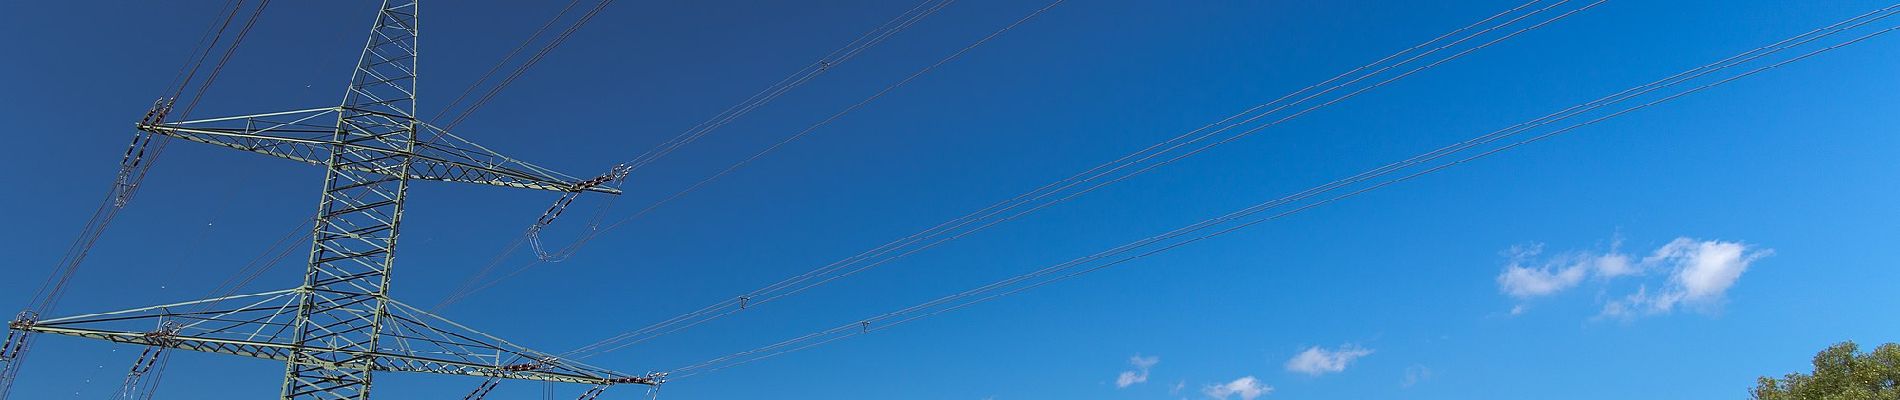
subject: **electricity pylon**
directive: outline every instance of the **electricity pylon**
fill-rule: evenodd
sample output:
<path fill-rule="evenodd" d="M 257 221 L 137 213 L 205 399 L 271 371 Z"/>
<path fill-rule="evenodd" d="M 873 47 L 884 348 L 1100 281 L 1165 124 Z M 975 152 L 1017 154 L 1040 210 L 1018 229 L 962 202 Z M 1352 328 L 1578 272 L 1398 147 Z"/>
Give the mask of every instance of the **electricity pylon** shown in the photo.
<path fill-rule="evenodd" d="M 27 316 L 9 325 L 13 330 L 74 336 L 116 342 L 280 360 L 286 363 L 281 399 L 368 399 L 374 371 L 413 372 L 591 384 L 599 388 L 620 384 L 659 385 L 664 373 L 624 374 L 534 351 L 477 331 L 389 298 L 390 279 L 408 186 L 413 181 L 446 181 L 573 193 L 584 192 L 619 193 L 606 178 L 581 179 L 509 158 L 419 120 L 416 116 L 418 8 L 415 0 L 384 0 L 340 106 L 175 122 L 164 121 L 171 100 L 162 101 L 136 128 L 176 139 L 215 145 L 323 166 L 326 171 L 303 284 L 293 289 L 215 298 L 128 310 L 39 320 Z"/>

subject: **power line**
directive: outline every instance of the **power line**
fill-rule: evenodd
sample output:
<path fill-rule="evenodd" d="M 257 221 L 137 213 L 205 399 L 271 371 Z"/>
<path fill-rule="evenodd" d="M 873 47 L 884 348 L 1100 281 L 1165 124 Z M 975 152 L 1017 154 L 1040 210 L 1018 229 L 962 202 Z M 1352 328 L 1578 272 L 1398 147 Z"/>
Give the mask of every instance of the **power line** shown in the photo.
<path fill-rule="evenodd" d="M 881 315 L 739 353 L 713 359 L 674 370 L 676 379 L 734 366 L 843 339 L 1032 289 L 1156 254 L 1402 182 L 1407 181 L 1669 101 L 1891 32 L 1900 26 L 1886 28 L 1699 85 L 1683 84 L 1893 16 L 1899 4 L 1825 27 L 1570 108 L 1320 186 L 1087 256 Z M 1685 89 L 1560 128 L 1349 191 L 1350 185 L 1366 182 L 1549 125 L 1676 86 L 1690 86 Z M 1294 203 L 1297 207 L 1249 220 L 1251 216 Z M 1091 266 L 1086 263 L 1109 259 L 1114 260 Z M 1344 191 L 1329 198 L 1320 195 Z M 1299 204 L 1315 197 L 1319 200 Z M 1186 236 L 1205 231 L 1201 236 Z M 1167 242 L 1184 236 L 1188 239 Z"/>
<path fill-rule="evenodd" d="M 533 43 L 549 28 L 555 23 L 559 21 L 575 6 L 579 4 L 580 0 L 570 0 L 564 7 L 535 30 L 519 44 L 514 47 L 485 72 L 481 75 L 441 109 L 431 120 L 439 120 L 463 101 L 470 94 L 484 83 L 529 45 Z"/>
<path fill-rule="evenodd" d="M 499 256 L 470 282 L 479 283 L 471 286 L 466 285 L 438 304 L 437 308 L 445 307 L 545 262 L 551 258 L 565 257 L 601 234 L 644 216 L 656 208 L 695 190 L 714 180 L 735 171 L 791 142 L 803 137 L 820 128 L 903 86 L 929 72 L 960 57 L 969 51 L 1038 16 L 1064 1 L 1057 0 L 1006 26 L 917 71 L 862 100 L 762 150 L 743 160 L 729 166 L 721 171 L 654 203 L 634 214 L 604 226 L 600 224 L 601 213 L 596 213 L 595 221 L 589 224 L 590 229 L 573 243 L 549 257 L 545 253 L 535 260 L 523 265 L 496 279 L 481 283 L 478 278 L 487 276 L 503 258 Z M 512 250 L 529 239 L 525 236 L 506 248 L 505 253 Z M 948 5 L 949 1 L 943 1 L 930 8 L 929 13 Z M 824 70 L 837 64 L 822 60 L 814 65 L 822 65 Z M 873 45 L 883 40 L 878 39 L 866 42 Z M 901 29 L 911 24 L 898 24 L 896 29 Z M 715 120 L 729 121 L 730 118 L 715 117 Z M 714 128 L 725 125 L 721 122 L 710 126 Z M 636 157 L 636 161 L 655 157 Z M 844 54 L 854 54 L 863 50 L 859 49 Z M 920 19 L 925 13 L 910 20 Z M 766 97 L 767 101 L 777 96 Z M 689 134 L 697 130 L 688 130 Z"/>
<path fill-rule="evenodd" d="M 134 135 L 121 161 L 121 166 L 103 200 L 82 227 L 80 234 L 68 248 L 48 278 L 34 295 L 34 305 L 18 314 L 13 322 L 30 324 L 55 308 L 66 292 L 67 286 L 88 254 L 133 196 L 169 142 L 169 138 L 156 138 L 141 132 Z M 193 54 L 174 76 L 172 83 L 176 84 L 170 95 L 157 101 L 142 122 L 163 121 L 171 111 L 172 105 L 192 82 L 208 57 L 215 50 L 244 4 L 244 0 L 231 0 L 224 3 L 229 10 L 221 22 L 215 20 L 200 37 Z M 30 346 L 32 336 L 23 332 L 16 336 L 10 330 L 7 341 L 0 345 L 0 400 L 7 398 Z M 259 3 L 207 76 L 199 85 L 190 102 L 180 115 L 189 115 L 246 37 L 270 1 L 264 0 Z M 163 368 L 161 361 L 160 372 L 146 381 L 155 386 Z"/>
<path fill-rule="evenodd" d="M 583 350 L 603 352 L 614 350 L 739 312 L 748 307 L 791 295 L 889 262 L 1068 200 L 1239 138 L 1457 58 L 1592 7 L 1594 3 L 1562 13 L 1384 79 L 1262 125 L 1255 126 L 1227 138 L 1157 162 L 1152 161 L 1158 157 L 1302 104 L 1308 104 L 1324 95 L 1350 88 L 1359 83 L 1523 21 L 1527 18 L 1551 11 L 1567 2 L 1562 1 L 1515 16 L 1540 1 L 1533 0 L 1307 87 L 1082 172 L 927 229 L 809 272 L 783 280 L 763 288 L 643 328 L 606 339 Z"/>
<path fill-rule="evenodd" d="M 865 32 L 849 44 L 834 51 L 774 85 L 753 95 L 745 101 L 730 108 L 629 161 L 630 167 L 636 170 L 713 131 L 764 105 L 839 65 L 852 59 L 864 51 L 881 43 L 952 3 L 955 0 L 927 0 L 920 3 L 875 29 Z"/>
<path fill-rule="evenodd" d="M 575 32 L 593 19 L 601 11 L 613 2 L 613 0 L 602 0 L 582 15 L 578 19 L 521 64 L 514 70 L 458 114 L 453 120 L 441 126 L 441 132 L 452 132 L 454 127 L 458 125 L 473 113 L 489 102 L 494 97 L 533 67 L 549 53 L 569 39 Z M 534 36 L 538 36 L 541 32 L 537 31 Z M 506 57 L 502 62 L 507 62 Z M 529 40 L 533 40 L 532 35 Z"/>
<path fill-rule="evenodd" d="M 107 197 L 85 225 L 80 236 L 69 248 L 56 271 L 34 296 L 39 302 L 31 309 L 37 313 L 44 313 L 51 310 L 64 295 L 66 287 L 93 246 L 127 203 L 159 156 L 168 140 L 159 138 L 154 145 L 151 136 L 135 137 L 127 153 L 117 180 L 108 192 Z M 207 77 L 199 84 L 196 94 L 180 114 L 188 116 L 204 93 L 216 79 L 249 32 L 270 1 L 264 0 L 255 7 L 249 18 L 218 60 Z M 242 0 L 231 3 L 233 7 L 221 24 L 206 47 L 174 93 L 173 98 L 188 85 L 205 59 L 220 42 L 224 32 L 244 5 Z M 163 113 L 149 117 L 163 118 Z"/>
<path fill-rule="evenodd" d="M 767 104 L 892 37 L 952 3 L 955 0 L 925 0 L 879 26 L 863 33 L 846 45 L 836 49 L 741 102 L 700 123 L 621 165 L 612 172 L 616 181 L 685 145 Z M 524 243 L 531 245 L 536 257 L 535 262 L 558 262 L 577 250 L 584 240 L 552 252 L 544 250 L 539 234 L 551 221 L 537 221 L 488 262 L 477 273 L 466 279 L 434 308 L 439 309 L 455 302 L 470 293 Z M 614 204 L 617 197 L 600 206 L 586 225 L 597 230 L 606 213 Z M 573 200 L 572 194 L 562 196 L 546 214 L 557 214 Z"/>

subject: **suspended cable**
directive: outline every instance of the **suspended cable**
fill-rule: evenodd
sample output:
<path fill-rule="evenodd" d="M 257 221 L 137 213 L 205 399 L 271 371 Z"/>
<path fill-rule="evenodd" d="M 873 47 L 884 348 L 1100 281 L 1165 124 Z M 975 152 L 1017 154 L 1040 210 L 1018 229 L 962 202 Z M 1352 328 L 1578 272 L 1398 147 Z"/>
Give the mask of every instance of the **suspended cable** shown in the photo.
<path fill-rule="evenodd" d="M 246 38 L 263 12 L 269 6 L 270 0 L 261 0 L 249 16 L 245 23 L 214 65 L 211 71 L 201 82 L 184 109 L 178 114 L 182 117 L 190 117 L 203 96 L 222 73 L 224 68 Z M 151 156 L 142 162 L 136 162 L 129 167 L 133 172 L 129 180 L 124 179 L 120 180 L 120 192 L 116 201 L 121 207 L 130 199 L 170 142 L 170 138 L 162 137 L 147 132 L 134 135 L 146 135 L 145 142 L 157 141 L 151 147 Z M 177 97 L 167 100 L 158 119 L 150 122 L 155 123 L 162 122 L 171 109 L 171 104 Z M 224 29 L 220 28 L 220 37 Z M 216 36 L 212 44 L 216 44 Z M 195 75 L 196 65 L 192 74 Z"/>
<path fill-rule="evenodd" d="M 955 0 L 926 0 L 879 26 L 860 35 L 852 41 L 741 102 L 646 152 L 616 167 L 616 183 L 625 176 L 761 107 L 837 66 L 846 62 L 949 5 Z M 588 224 L 588 235 L 559 250 L 551 251 L 545 248 L 540 235 L 541 229 L 551 224 L 551 220 L 537 221 L 522 237 L 504 248 L 501 253 L 474 276 L 464 282 L 453 294 L 458 296 L 478 284 L 499 265 L 506 255 L 518 248 L 524 241 L 530 245 L 537 262 L 558 262 L 564 260 L 580 247 L 594 233 L 599 231 L 607 210 L 612 207 L 617 197 L 600 206 Z M 551 209 L 556 214 L 570 204 L 578 193 L 569 193 L 559 198 Z"/>
<path fill-rule="evenodd" d="M 1560 6 L 1562 1 L 1526 13 L 1518 14 L 1540 1 L 1531 1 L 1299 90 L 1109 162 L 908 236 L 797 276 L 791 277 L 760 289 L 576 350 L 587 357 L 618 349 L 728 315 L 815 287 L 1017 218 L 1198 153 L 1403 78 L 1593 7 L 1597 2 L 1556 15 L 1456 52 L 1451 49 Z M 1241 132 L 1157 162 L 1158 157 L 1233 130 Z M 1267 123 L 1246 128 L 1252 122 L 1304 104 L 1310 106 Z M 1321 96 L 1354 88 L 1355 84 L 1385 75 L 1389 77 L 1323 102 Z M 1417 67 L 1393 73 L 1398 68 L 1417 63 Z M 1442 53 L 1439 59 L 1422 61 Z"/>
<path fill-rule="evenodd" d="M 165 345 L 150 345 L 144 347 L 140 355 L 134 362 L 124 379 L 120 389 L 113 398 L 119 400 L 141 400 L 153 398 L 170 355 Z M 177 325 L 163 322 L 159 330 L 146 334 L 161 341 L 177 332 Z"/>
<path fill-rule="evenodd" d="M 63 254 L 54 271 L 35 293 L 33 305 L 19 313 L 11 325 L 33 324 L 43 314 L 52 310 L 64 296 L 67 286 L 90 251 L 122 209 L 127 205 L 169 140 L 138 132 L 133 138 L 121 162 L 121 166 L 103 200 L 82 227 L 80 234 Z M 167 118 L 175 101 L 193 81 L 209 55 L 218 47 L 226 31 L 243 8 L 244 0 L 233 0 L 224 3 L 231 9 L 220 22 L 214 22 L 200 38 L 193 56 L 172 80 L 177 84 L 169 97 L 160 99 L 145 116 L 142 122 L 155 123 Z M 10 330 L 8 341 L 0 352 L 0 400 L 6 399 L 33 337 L 23 332 L 16 336 Z M 256 6 L 243 27 L 225 48 L 225 52 L 199 86 L 191 101 L 181 115 L 188 115 L 228 62 L 231 55 L 245 38 L 269 2 L 264 0 Z"/>
<path fill-rule="evenodd" d="M 674 370 L 675 379 L 735 366 L 828 343 L 1032 289 L 1149 256 L 1430 174 L 1712 88 L 1897 30 L 1900 26 L 1885 28 L 1724 77 L 1708 77 L 1836 34 L 1847 32 L 1900 13 L 1900 4 L 1850 19 L 1655 81 L 1467 140 L 1310 189 L 1087 256 L 927 302 L 754 349 L 701 362 Z M 1560 122 L 1581 120 L 1573 124 L 1474 153 L 1470 150 Z M 1637 98 L 1662 90 L 1680 87 L 1686 88 L 1645 101 Z M 1632 105 L 1592 117 L 1585 114 L 1620 104 Z M 1468 155 L 1437 164 L 1428 163 L 1458 154 Z M 1249 218 L 1276 209 L 1283 211 L 1259 217 Z M 1374 181 L 1387 175 L 1399 175 L 1392 179 Z M 1692 82 L 1707 77 L 1701 85 Z M 1092 265 L 1088 263 L 1102 260 L 1112 260 Z M 1354 184 L 1376 182 L 1354 188 Z"/>
<path fill-rule="evenodd" d="M 881 26 L 860 36 L 850 44 L 831 53 L 801 70 L 734 106 L 615 168 L 612 181 L 618 182 L 632 172 L 653 162 L 770 102 L 858 55 L 866 49 L 877 45 L 951 3 L 954 0 L 929 0 L 922 2 Z M 550 251 L 545 245 L 540 234 L 553 220 L 545 218 L 527 229 L 525 237 L 538 262 L 560 262 L 568 257 L 594 233 L 598 232 L 606 210 L 612 207 L 614 198 L 602 205 L 588 224 L 587 236 L 559 250 Z M 580 192 L 576 191 L 564 195 L 552 206 L 551 213 L 557 215 L 569 205 Z M 465 282 L 464 288 L 479 282 L 479 276 L 484 276 L 499 264 L 491 264 L 485 267 L 475 280 Z M 519 241 L 507 249 L 504 254 L 519 246 Z"/>
<path fill-rule="evenodd" d="M 268 271 L 273 267 L 278 265 L 302 244 L 307 242 L 299 239 L 308 239 L 313 232 L 311 226 L 315 218 L 302 220 L 295 226 L 270 245 L 265 251 L 252 258 L 234 274 L 211 289 L 204 298 L 210 299 L 232 296 Z M 197 306 L 197 312 L 206 312 L 216 303 L 207 302 Z"/>
<path fill-rule="evenodd" d="M 737 104 L 679 134 L 616 168 L 616 182 L 635 170 L 653 162 L 690 142 L 694 141 L 763 106 L 883 42 L 951 4 L 955 0 L 925 0 L 875 28 L 861 34 L 853 40 Z M 510 254 L 524 243 L 532 244 L 537 263 L 563 260 L 599 232 L 609 203 L 596 211 L 588 224 L 589 230 L 583 237 L 561 250 L 549 251 L 541 245 L 539 232 L 553 221 L 545 219 L 538 221 L 475 274 L 465 281 L 435 308 L 440 309 L 479 289 L 483 282 Z M 549 210 L 556 215 L 572 202 L 573 195 L 563 195 Z"/>
<path fill-rule="evenodd" d="M 463 400 L 483 400 L 500 382 L 500 378 L 489 378 L 483 380 L 475 389 L 465 396 Z"/>
<path fill-rule="evenodd" d="M 160 138 L 154 146 L 151 136 L 135 137 L 122 162 L 121 174 L 107 194 L 107 198 L 95 211 L 83 229 L 80 236 L 68 249 L 54 275 L 44 283 L 34 298 L 39 302 L 30 309 L 37 313 L 49 311 L 63 296 L 65 288 L 92 247 L 103 234 L 105 229 L 129 200 L 163 149 L 166 141 Z M 269 0 L 265 0 L 256 7 L 244 27 L 233 40 L 217 64 L 199 87 L 197 92 L 201 95 L 222 70 L 223 66 L 247 34 Z M 238 11 L 235 7 L 220 26 L 210 43 L 214 48 Z M 170 111 L 169 101 L 147 114 L 147 118 L 162 120 Z M 180 115 L 188 115 L 198 96 L 193 100 Z M 198 68 L 194 66 L 186 78 L 188 82 Z M 195 63 L 202 63 L 205 58 L 201 55 Z M 242 7 L 243 1 L 236 1 L 236 7 Z"/>
<path fill-rule="evenodd" d="M 696 182 L 690 186 L 644 208 L 635 214 L 604 227 L 600 231 L 609 230 L 641 217 L 657 208 L 743 167 L 781 148 L 785 145 L 804 137 L 816 130 L 847 115 L 932 71 L 961 57 L 968 52 L 1041 15 L 1058 5 L 1062 4 L 1065 0 L 1056 0 L 1003 27 L 886 87 L 871 95 L 785 138 L 750 156 L 723 169 L 713 175 Z M 579 242 L 583 243 L 598 235 L 596 231 Z"/>
<path fill-rule="evenodd" d="M 602 0 L 582 15 L 578 19 L 521 64 L 514 70 L 473 102 L 448 123 L 441 126 L 441 131 L 450 132 L 471 114 L 489 102 L 494 97 L 534 66 L 549 53 L 569 39 L 573 34 L 593 19 L 601 11 L 613 2 L 613 0 Z M 539 35 L 538 31 L 535 36 Z"/>
<path fill-rule="evenodd" d="M 579 397 L 579 400 L 596 400 L 606 390 L 607 386 L 593 386 Z"/>
<path fill-rule="evenodd" d="M 575 6 L 579 4 L 580 0 L 570 0 L 562 9 L 531 33 L 529 37 L 513 48 L 504 56 L 448 103 L 430 120 L 439 120 L 463 100 L 477 88 L 487 81 L 497 72 L 529 45 L 535 42 L 547 29 L 560 20 Z"/>
<path fill-rule="evenodd" d="M 503 89 L 555 48 L 613 1 L 603 0 L 591 9 L 536 53 L 527 61 L 521 64 L 502 81 L 488 90 L 482 97 L 461 112 L 454 120 L 446 124 L 428 141 L 432 142 L 437 140 Z M 439 120 L 482 84 L 529 45 L 538 40 L 547 29 L 564 17 L 580 0 L 572 0 L 553 16 L 539 27 L 525 40 L 509 51 L 506 55 L 443 108 L 433 119 Z M 532 241 L 540 254 L 539 231 L 549 222 L 538 222 L 507 246 L 491 265 L 499 261 L 502 257 L 518 248 L 522 243 Z M 578 195 L 577 191 L 562 196 L 556 203 L 552 212 L 557 215 Z M 484 275 L 493 267 L 488 267 L 477 275 Z M 464 282 L 457 290 L 471 284 Z"/>
<path fill-rule="evenodd" d="M 844 47 L 839 48 L 746 100 L 695 126 L 627 162 L 636 170 L 709 133 L 747 114 L 839 65 L 851 60 L 864 51 L 879 44 L 952 3 L 955 0 L 926 0 L 876 28 L 862 34 Z"/>

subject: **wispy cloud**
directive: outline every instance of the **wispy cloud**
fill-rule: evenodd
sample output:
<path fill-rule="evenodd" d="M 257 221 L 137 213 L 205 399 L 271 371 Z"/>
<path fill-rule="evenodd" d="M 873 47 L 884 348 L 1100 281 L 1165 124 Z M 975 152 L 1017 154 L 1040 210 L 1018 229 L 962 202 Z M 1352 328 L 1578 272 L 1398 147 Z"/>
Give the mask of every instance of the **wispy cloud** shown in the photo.
<path fill-rule="evenodd" d="M 1401 382 L 1402 388 L 1409 388 L 1417 384 L 1430 379 L 1433 373 L 1430 369 L 1421 365 L 1412 365 L 1404 370 Z"/>
<path fill-rule="evenodd" d="M 1331 373 L 1342 372 L 1353 360 L 1372 354 L 1373 350 L 1364 348 L 1357 345 L 1347 344 L 1334 349 L 1327 349 L 1316 346 L 1307 348 L 1290 359 L 1285 363 L 1285 368 L 1290 371 L 1315 376 Z"/>
<path fill-rule="evenodd" d="M 1242 400 L 1252 400 L 1271 392 L 1273 388 L 1260 382 L 1256 377 L 1246 376 L 1223 384 L 1214 384 L 1205 386 L 1202 391 L 1206 395 L 1211 398 L 1224 400 L 1237 397 Z"/>
<path fill-rule="evenodd" d="M 1117 388 L 1125 388 L 1138 383 L 1147 382 L 1151 368 L 1159 362 L 1158 356 L 1143 357 L 1138 354 L 1129 358 L 1129 364 L 1135 369 L 1121 372 L 1116 379 L 1116 384 Z"/>
<path fill-rule="evenodd" d="M 1541 244 L 1513 246 L 1506 252 L 1510 261 L 1496 279 L 1502 292 L 1516 299 L 1523 300 L 1552 295 L 1574 287 L 1592 276 L 1604 279 L 1636 274 L 1639 266 L 1632 264 L 1629 256 L 1616 252 L 1616 244 L 1606 253 L 1579 252 L 1560 255 L 1543 260 L 1537 259 L 1544 249 Z"/>
<path fill-rule="evenodd" d="M 1644 277 L 1658 272 L 1670 277 L 1661 290 L 1652 291 L 1649 284 L 1643 284 L 1633 293 L 1605 303 L 1599 317 L 1621 318 L 1668 313 L 1684 305 L 1691 305 L 1707 310 L 1719 305 L 1725 297 L 1727 289 L 1733 286 L 1754 261 L 1772 254 L 1772 250 L 1760 249 L 1738 242 L 1677 238 L 1641 259 L 1618 251 L 1620 240 L 1614 241 L 1609 251 L 1601 252 L 1573 252 L 1542 258 L 1542 244 L 1515 246 L 1506 252 L 1509 262 L 1496 278 L 1500 292 L 1516 300 L 1509 314 L 1518 315 L 1527 311 L 1531 300 L 1554 295 L 1576 287 L 1587 280 L 1608 281 L 1631 277 Z"/>

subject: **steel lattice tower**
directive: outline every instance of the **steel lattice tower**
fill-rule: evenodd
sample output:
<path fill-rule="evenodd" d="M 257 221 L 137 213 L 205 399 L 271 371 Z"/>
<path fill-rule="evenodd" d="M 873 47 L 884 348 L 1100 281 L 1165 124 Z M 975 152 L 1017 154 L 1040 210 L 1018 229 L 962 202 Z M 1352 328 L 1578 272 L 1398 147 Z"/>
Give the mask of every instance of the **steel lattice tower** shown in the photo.
<path fill-rule="evenodd" d="M 630 375 L 598 368 L 520 347 L 389 298 L 389 291 L 408 185 L 415 180 L 457 182 L 572 193 L 587 191 L 618 194 L 605 178 L 580 179 L 506 157 L 421 121 L 416 116 L 418 25 L 417 1 L 384 0 L 340 106 L 175 122 L 163 121 L 171 101 L 162 101 L 137 128 L 157 135 L 258 153 L 323 166 L 326 171 L 302 284 L 295 289 L 222 297 L 121 311 L 12 323 L 11 329 L 162 347 L 281 360 L 287 363 L 281 399 L 368 399 L 376 371 L 415 372 L 580 383 L 602 387 L 620 384 L 658 385 L 665 374 Z"/>

